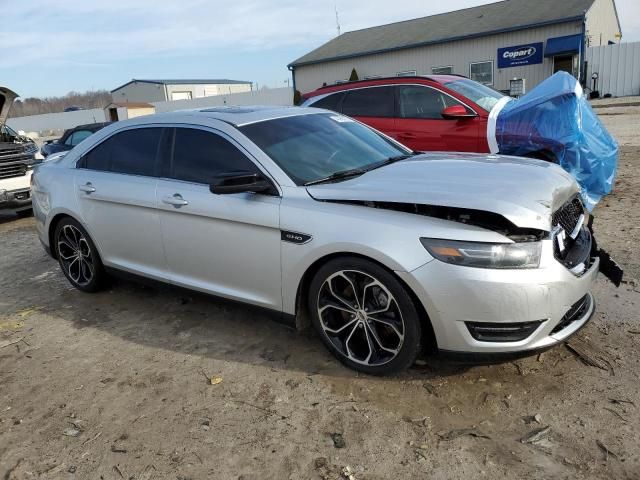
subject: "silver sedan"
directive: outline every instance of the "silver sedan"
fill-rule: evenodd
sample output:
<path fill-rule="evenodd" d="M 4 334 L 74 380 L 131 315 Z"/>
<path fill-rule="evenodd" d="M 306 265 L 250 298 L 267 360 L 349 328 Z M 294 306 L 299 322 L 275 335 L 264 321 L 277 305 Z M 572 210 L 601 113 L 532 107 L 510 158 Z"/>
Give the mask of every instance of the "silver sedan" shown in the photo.
<path fill-rule="evenodd" d="M 39 238 L 73 286 L 85 292 L 98 292 L 111 273 L 125 272 L 273 310 L 290 319 L 310 319 L 326 346 L 347 366 L 372 374 L 384 374 L 407 369 L 426 346 L 458 353 L 488 354 L 530 351 L 555 345 L 584 326 L 595 310 L 590 290 L 600 268 L 576 182 L 559 167 L 542 161 L 487 155 L 440 153 L 418 154 L 358 122 L 338 114 L 313 108 L 233 107 L 152 115 L 112 124 L 76 146 L 71 152 L 40 165 L 33 176 L 32 193 Z"/>

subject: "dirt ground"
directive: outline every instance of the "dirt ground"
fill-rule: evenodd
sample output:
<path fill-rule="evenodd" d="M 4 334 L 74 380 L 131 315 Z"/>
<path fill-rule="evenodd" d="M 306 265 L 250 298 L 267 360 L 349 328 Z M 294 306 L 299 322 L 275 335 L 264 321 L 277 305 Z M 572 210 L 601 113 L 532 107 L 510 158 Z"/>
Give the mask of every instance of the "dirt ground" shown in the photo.
<path fill-rule="evenodd" d="M 457 363 L 440 358 L 426 358 L 405 374 L 391 378 L 370 378 L 341 367 L 311 332 L 297 333 L 250 309 L 171 289 L 158 289 L 120 281 L 104 293 L 89 295 L 73 290 L 36 240 L 32 219 L 0 218 L 0 479 L 248 479 L 571 478 L 640 478 L 640 318 L 640 260 L 640 216 L 637 207 L 640 191 L 640 113 L 636 107 L 619 107 L 600 114 L 623 146 L 616 191 L 597 208 L 596 228 L 600 243 L 625 267 L 628 283 L 617 289 L 601 277 L 595 289 L 598 308 L 593 320 L 572 342 L 575 349 L 590 354 L 593 365 L 586 365 L 564 344 L 533 358 L 481 366 Z M 223 380 L 212 386 L 211 377 Z"/>

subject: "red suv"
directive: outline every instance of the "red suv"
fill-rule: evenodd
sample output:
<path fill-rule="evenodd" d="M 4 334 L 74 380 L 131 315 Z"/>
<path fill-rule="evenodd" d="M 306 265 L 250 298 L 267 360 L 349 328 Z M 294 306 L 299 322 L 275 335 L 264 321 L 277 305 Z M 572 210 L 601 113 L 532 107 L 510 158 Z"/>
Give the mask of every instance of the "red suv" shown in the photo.
<path fill-rule="evenodd" d="M 434 75 L 428 76 L 380 78 L 353 82 L 324 87 L 303 96 L 304 101 L 302 105 L 328 109 L 353 117 L 390 136 L 416 151 L 448 151 L 489 152 L 487 137 L 487 122 L 491 109 L 504 95 L 497 91 L 467 78 L 453 75 Z"/>

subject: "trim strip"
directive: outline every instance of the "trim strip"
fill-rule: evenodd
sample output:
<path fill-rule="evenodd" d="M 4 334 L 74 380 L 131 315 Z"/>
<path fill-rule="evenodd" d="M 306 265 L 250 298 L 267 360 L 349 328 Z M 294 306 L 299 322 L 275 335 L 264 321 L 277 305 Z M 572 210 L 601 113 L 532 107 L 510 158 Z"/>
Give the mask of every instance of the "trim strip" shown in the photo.
<path fill-rule="evenodd" d="M 488 118 L 487 129 L 487 140 L 489 147 L 490 153 L 495 154 L 499 152 L 499 147 L 497 142 L 496 133 L 497 120 L 498 116 L 507 103 L 514 99 L 510 98 L 512 97 L 505 96 L 498 101 L 491 111 Z"/>

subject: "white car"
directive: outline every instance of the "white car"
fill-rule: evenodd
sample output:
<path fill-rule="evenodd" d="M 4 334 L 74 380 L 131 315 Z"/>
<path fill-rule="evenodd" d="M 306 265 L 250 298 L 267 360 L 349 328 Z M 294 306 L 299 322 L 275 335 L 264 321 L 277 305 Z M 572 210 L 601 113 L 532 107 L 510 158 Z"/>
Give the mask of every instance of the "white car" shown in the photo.
<path fill-rule="evenodd" d="M 344 364 L 367 373 L 384 374 L 408 368 L 426 344 L 448 351 L 477 354 L 531 351 L 559 343 L 584 326 L 594 312 L 594 300 L 589 291 L 598 273 L 599 261 L 592 250 L 592 238 L 573 178 L 559 167 L 543 161 L 490 155 L 443 153 L 417 154 L 362 124 L 339 114 L 312 108 L 242 107 L 206 109 L 146 116 L 109 125 L 64 155 L 37 167 L 32 188 L 38 235 L 71 283 L 80 290 L 94 292 L 102 286 L 108 272 L 122 271 L 274 310 L 290 318 L 309 315 L 323 342 Z"/>
<path fill-rule="evenodd" d="M 41 161 L 35 157 L 38 152 L 38 147 L 32 140 L 17 133 L 8 127 L 5 123 L 14 100 L 18 95 L 9 89 L 0 85 L 0 211 L 14 211 L 20 216 L 27 216 L 31 214 L 30 182 L 33 165 Z"/>

